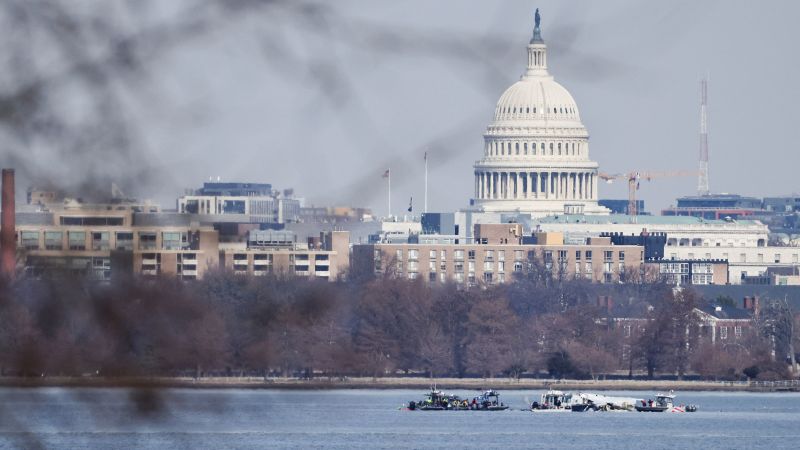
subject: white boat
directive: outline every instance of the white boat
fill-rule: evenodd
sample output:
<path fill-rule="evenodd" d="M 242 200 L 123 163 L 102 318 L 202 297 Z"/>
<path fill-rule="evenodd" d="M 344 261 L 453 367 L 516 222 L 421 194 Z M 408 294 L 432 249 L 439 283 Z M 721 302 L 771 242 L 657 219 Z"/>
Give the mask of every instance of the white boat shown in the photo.
<path fill-rule="evenodd" d="M 572 393 L 564 393 L 563 391 L 551 389 L 543 393 L 539 401 L 534 401 L 530 406 L 531 411 L 540 412 L 564 412 L 571 411 L 573 403 L 576 401 Z"/>
<path fill-rule="evenodd" d="M 655 400 L 650 400 L 646 401 L 642 399 L 635 405 L 635 410 L 641 412 L 671 412 L 676 413 L 693 412 L 697 411 L 697 406 L 693 405 L 675 405 L 674 402 L 675 396 L 672 390 L 669 394 L 664 394 L 658 393 L 655 398 Z"/>

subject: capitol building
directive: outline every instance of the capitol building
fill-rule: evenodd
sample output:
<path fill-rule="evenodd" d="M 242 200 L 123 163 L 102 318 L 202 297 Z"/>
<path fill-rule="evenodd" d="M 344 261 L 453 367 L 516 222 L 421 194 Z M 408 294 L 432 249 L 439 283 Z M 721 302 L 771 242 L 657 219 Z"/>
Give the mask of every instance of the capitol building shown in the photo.
<path fill-rule="evenodd" d="M 577 105 L 570 93 L 549 74 L 547 64 L 547 47 L 542 39 L 537 9 L 535 28 L 528 47 L 527 69 L 520 79 L 504 92 L 497 103 L 493 120 L 488 126 L 484 135 L 484 157 L 474 164 L 475 188 L 473 208 L 487 213 L 514 212 L 538 217 L 568 213 L 572 214 L 605 215 L 610 211 L 598 205 L 597 178 L 599 165 L 589 158 L 589 133 L 581 121 Z"/>

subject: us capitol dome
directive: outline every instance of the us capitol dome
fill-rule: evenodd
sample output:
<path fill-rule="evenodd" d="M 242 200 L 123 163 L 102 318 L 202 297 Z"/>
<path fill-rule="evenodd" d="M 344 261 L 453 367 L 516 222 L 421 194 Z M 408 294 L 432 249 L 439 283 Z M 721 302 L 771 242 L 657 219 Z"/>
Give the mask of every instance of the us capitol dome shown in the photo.
<path fill-rule="evenodd" d="M 577 105 L 571 94 L 550 75 L 547 68 L 547 48 L 541 37 L 539 12 L 537 8 L 535 27 L 528 48 L 527 70 L 518 81 L 509 87 L 498 100 L 493 120 L 488 126 L 484 135 L 484 157 L 474 164 L 475 196 L 472 202 L 474 208 L 486 212 L 510 212 L 529 213 L 533 217 L 568 213 L 573 214 L 608 214 L 609 210 L 598 205 L 597 181 L 598 164 L 589 158 L 589 134 L 581 120 Z"/>

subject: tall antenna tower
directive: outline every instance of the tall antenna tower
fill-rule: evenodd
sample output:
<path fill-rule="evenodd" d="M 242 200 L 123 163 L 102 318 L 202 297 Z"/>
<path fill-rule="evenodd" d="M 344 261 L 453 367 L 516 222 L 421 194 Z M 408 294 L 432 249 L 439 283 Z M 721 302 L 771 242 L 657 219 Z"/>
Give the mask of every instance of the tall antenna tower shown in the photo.
<path fill-rule="evenodd" d="M 708 168 L 709 159 L 708 142 L 708 128 L 707 105 L 707 89 L 708 81 L 705 77 L 700 83 L 701 98 L 700 111 L 700 136 L 699 159 L 698 192 L 699 195 L 708 195 L 710 191 L 709 189 Z"/>

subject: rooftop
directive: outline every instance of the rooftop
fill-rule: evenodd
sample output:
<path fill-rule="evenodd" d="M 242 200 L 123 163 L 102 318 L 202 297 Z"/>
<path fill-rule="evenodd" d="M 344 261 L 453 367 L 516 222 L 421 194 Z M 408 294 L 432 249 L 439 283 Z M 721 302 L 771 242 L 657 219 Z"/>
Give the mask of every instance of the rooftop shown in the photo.
<path fill-rule="evenodd" d="M 753 220 L 738 220 L 730 222 L 725 220 L 713 220 L 690 216 L 654 216 L 646 215 L 636 216 L 617 214 L 603 216 L 601 215 L 565 215 L 549 216 L 532 220 L 532 223 L 572 223 L 595 224 L 603 225 L 606 224 L 626 224 L 649 225 L 728 225 L 734 223 L 740 225 L 762 225 L 761 222 Z"/>

